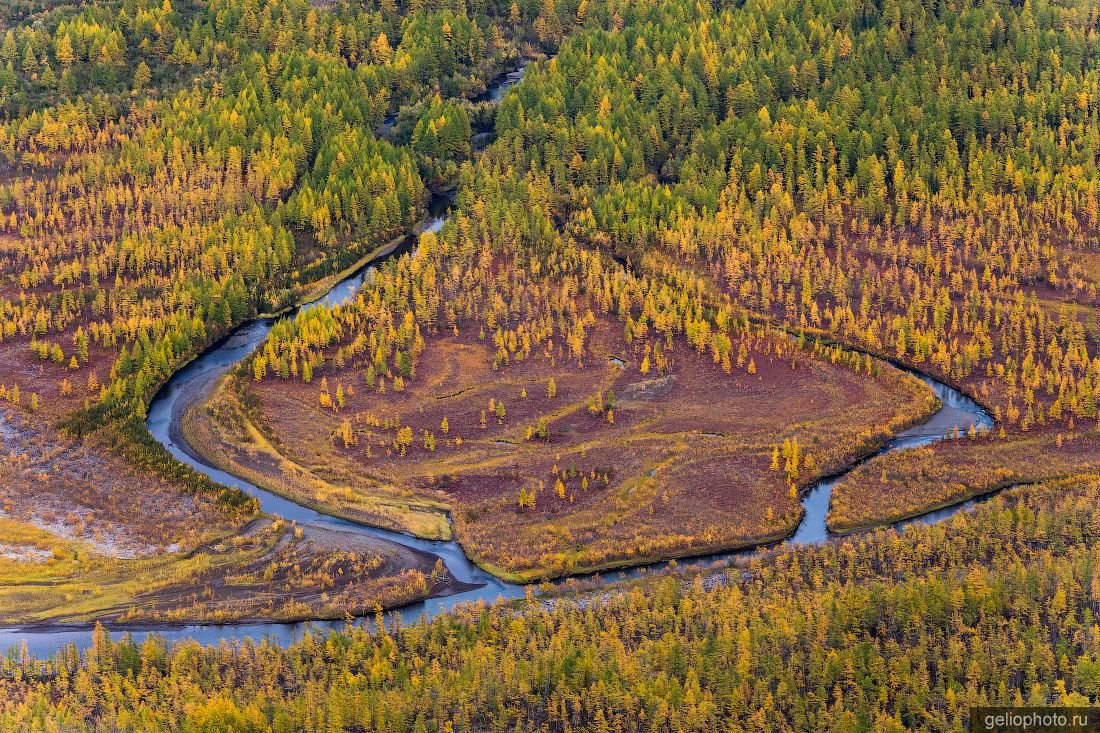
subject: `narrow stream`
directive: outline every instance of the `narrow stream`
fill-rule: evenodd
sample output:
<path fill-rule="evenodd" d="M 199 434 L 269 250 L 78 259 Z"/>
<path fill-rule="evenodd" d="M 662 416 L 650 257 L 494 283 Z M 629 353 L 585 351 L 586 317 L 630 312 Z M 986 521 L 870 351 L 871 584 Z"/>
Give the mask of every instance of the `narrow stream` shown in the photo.
<path fill-rule="evenodd" d="M 182 439 L 180 420 L 189 407 L 202 401 L 222 376 L 263 342 L 276 320 L 258 319 L 245 323 L 175 374 L 152 400 L 146 423 L 152 435 L 180 460 L 225 485 L 237 487 L 258 498 L 262 511 L 301 523 L 335 527 L 394 542 L 440 556 L 455 579 L 480 586 L 466 592 L 416 603 L 385 614 L 390 621 L 398 612 L 405 623 L 432 618 L 462 603 L 524 597 L 526 587 L 500 580 L 474 565 L 456 542 L 430 541 L 329 516 L 287 500 L 204 462 Z M 965 432 L 972 424 L 983 430 L 993 427 L 993 420 L 977 403 L 956 390 L 929 377 L 919 374 L 943 403 L 943 408 L 928 420 L 895 436 L 876 454 L 925 445 L 944 439 L 956 428 Z M 284 645 L 301 637 L 307 630 L 325 631 L 343 629 L 347 624 L 342 620 L 291 623 L 207 624 L 161 627 L 132 631 L 137 641 L 154 632 L 170 641 L 192 639 L 205 644 L 267 638 Z M 13 648 L 25 641 L 31 654 L 42 658 L 53 654 L 59 647 L 73 642 L 82 648 L 91 645 L 91 629 L 45 630 L 10 628 L 0 630 L 0 650 Z M 817 544 L 827 540 L 826 517 L 832 490 L 848 471 L 818 483 L 803 499 L 805 515 L 795 534 L 782 544 Z M 377 264 L 373 262 L 334 286 L 323 299 L 302 305 L 289 318 L 322 302 L 341 303 L 354 297 Z M 679 562 L 680 567 L 703 567 L 720 565 L 753 549 L 702 556 Z M 628 579 L 659 572 L 670 565 L 665 562 L 605 574 L 609 580 Z M 450 200 L 439 196 L 433 200 L 433 218 L 420 231 L 438 231 L 443 225 Z M 505 89 L 522 77 L 522 69 L 499 78 L 483 97 L 496 102 Z M 919 520 L 941 521 L 974 504 L 970 501 L 923 515 Z M 411 235 L 391 256 L 397 256 L 413 247 L 417 236 Z"/>
<path fill-rule="evenodd" d="M 404 622 L 432 618 L 462 603 L 522 598 L 526 587 L 497 579 L 470 562 L 457 542 L 430 541 L 333 517 L 297 504 L 205 463 L 182 439 L 179 428 L 181 418 L 189 407 L 205 398 L 220 377 L 261 344 L 275 320 L 261 319 L 246 323 L 173 376 L 149 406 L 148 427 L 175 457 L 223 484 L 237 487 L 258 498 L 263 511 L 301 523 L 343 528 L 426 551 L 441 557 L 454 577 L 464 582 L 483 584 L 479 588 L 446 597 L 426 600 L 385 614 L 389 621 L 399 612 Z M 950 435 L 955 428 L 965 432 L 972 424 L 983 430 L 993 427 L 993 420 L 977 403 L 956 390 L 927 376 L 917 375 L 931 387 L 944 407 L 925 422 L 899 433 L 873 455 L 935 443 Z M 225 625 L 203 624 L 154 628 L 132 632 L 139 640 L 151 631 L 169 640 L 194 639 L 204 644 L 268 637 L 283 645 L 298 639 L 308 629 L 322 632 L 344 628 L 344 620 L 289 623 L 256 623 Z M 825 520 L 833 489 L 848 471 L 817 483 L 802 501 L 806 513 L 795 534 L 782 545 L 820 544 L 830 537 Z M 37 656 L 50 655 L 59 647 L 74 641 L 80 648 L 90 644 L 90 630 L 22 630 L 0 628 L 0 650 L 26 641 L 30 652 Z M 369 267 L 335 286 L 325 299 L 335 304 L 353 297 L 373 268 Z M 702 556 L 679 561 L 680 568 L 701 568 L 723 565 L 735 557 L 755 551 L 743 550 Z M 608 580 L 626 580 L 660 572 L 670 565 L 666 562 L 606 573 Z M 927 513 L 899 525 L 914 521 L 939 522 L 973 505 L 977 499 Z M 439 229 L 445 218 L 437 215 L 425 229 Z M 313 307 L 318 301 L 301 306 L 300 311 Z"/>

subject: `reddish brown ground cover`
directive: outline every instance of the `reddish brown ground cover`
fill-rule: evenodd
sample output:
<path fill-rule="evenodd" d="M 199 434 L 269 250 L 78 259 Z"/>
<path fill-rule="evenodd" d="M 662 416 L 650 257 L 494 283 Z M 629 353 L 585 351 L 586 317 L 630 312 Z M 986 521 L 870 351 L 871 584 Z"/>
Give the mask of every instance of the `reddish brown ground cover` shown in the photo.
<path fill-rule="evenodd" d="M 41 418 L 0 407 L 0 623 L 84 622 L 96 618 L 130 623 L 220 621 L 265 618 L 285 619 L 334 618 L 402 605 L 435 593 L 448 593 L 458 588 L 433 556 L 387 542 L 227 513 L 209 496 L 183 491 L 179 485 L 133 466 L 101 439 L 76 439 L 45 427 Z"/>
<path fill-rule="evenodd" d="M 474 558 L 501 575 L 530 579 L 761 543 L 791 533 L 802 515 L 797 490 L 854 460 L 889 433 L 935 407 L 925 386 L 889 367 L 877 364 L 877 378 L 812 356 L 781 335 L 748 336 L 747 358 L 727 374 L 708 358 L 683 347 L 674 348 L 667 372 L 641 371 L 636 347 L 629 347 L 615 323 L 601 320 L 592 330 L 584 361 L 568 360 L 552 347 L 494 371 L 492 345 L 471 331 L 432 340 L 402 391 L 371 389 L 353 366 L 337 369 L 330 363 L 309 382 L 237 377 L 187 423 L 188 434 L 204 452 L 276 490 L 342 515 L 413 531 L 440 527 L 423 517 L 449 510 L 457 538 Z M 773 468 L 773 453 L 792 439 L 800 448 L 798 476 L 785 473 L 785 459 Z M 346 405 L 323 406 L 321 394 L 340 390 Z"/>
<path fill-rule="evenodd" d="M 834 488 L 828 520 L 831 531 L 846 532 L 915 515 L 1012 485 L 1045 481 L 1097 471 L 1100 467 L 1100 436 L 1096 432 L 1076 433 L 1050 429 L 1031 433 L 1014 433 L 1003 438 L 991 436 L 973 439 L 964 436 L 927 447 L 896 452 L 878 456 L 853 470 Z"/>

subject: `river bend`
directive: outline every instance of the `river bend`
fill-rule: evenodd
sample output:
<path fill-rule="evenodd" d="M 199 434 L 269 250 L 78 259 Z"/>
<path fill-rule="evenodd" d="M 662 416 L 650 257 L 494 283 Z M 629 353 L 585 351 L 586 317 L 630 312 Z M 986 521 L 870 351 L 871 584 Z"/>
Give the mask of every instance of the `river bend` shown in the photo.
<path fill-rule="evenodd" d="M 262 318 L 246 322 L 176 373 L 157 394 L 149 406 L 147 424 L 151 434 L 178 459 L 220 483 L 239 488 L 258 499 L 264 512 L 298 522 L 350 530 L 440 556 L 455 579 L 480 587 L 450 596 L 422 601 L 386 614 L 391 619 L 398 612 L 406 622 L 432 618 L 462 603 L 522 598 L 526 587 L 501 580 L 475 566 L 456 542 L 426 540 L 329 516 L 286 499 L 211 465 L 188 446 L 179 428 L 185 411 L 204 400 L 222 376 L 261 345 L 276 319 Z M 925 375 L 916 374 L 929 385 L 944 405 L 938 412 L 920 424 L 897 434 L 875 454 L 932 444 L 950 435 L 955 428 L 965 432 L 972 424 L 983 430 L 993 428 L 993 418 L 974 401 L 955 389 Z M 269 637 L 279 644 L 291 643 L 309 629 L 323 632 L 345 628 L 344 620 L 289 623 L 202 624 L 160 627 L 132 633 L 139 641 L 148 633 L 157 633 L 169 641 L 193 639 L 205 644 Z M 795 533 L 782 544 L 820 544 L 829 537 L 825 519 L 833 488 L 845 477 L 848 471 L 818 482 L 801 500 L 806 512 Z M 38 658 L 52 655 L 59 647 L 74 642 L 80 647 L 91 645 L 90 629 L 8 629 L 0 629 L 0 650 L 26 642 L 29 651 Z M 378 263 L 371 263 L 334 286 L 322 299 L 302 305 L 287 318 L 323 302 L 337 304 L 353 298 Z M 704 556 L 680 561 L 681 567 L 702 567 L 725 564 L 746 550 Z M 506 88 L 522 78 L 522 68 L 498 79 L 482 98 L 497 102 Z M 926 513 L 910 521 L 939 522 L 970 506 L 974 500 Z M 433 217 L 420 231 L 441 229 L 449 200 L 438 197 L 433 202 Z M 616 579 L 627 579 L 662 570 L 667 562 L 607 574 Z M 414 234 L 389 257 L 398 255 L 414 245 Z"/>

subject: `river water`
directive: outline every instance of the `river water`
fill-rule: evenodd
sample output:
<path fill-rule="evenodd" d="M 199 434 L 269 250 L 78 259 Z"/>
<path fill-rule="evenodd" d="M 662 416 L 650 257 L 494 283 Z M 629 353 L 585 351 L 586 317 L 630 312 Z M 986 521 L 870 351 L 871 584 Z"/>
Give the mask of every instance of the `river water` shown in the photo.
<path fill-rule="evenodd" d="M 480 587 L 443 598 L 430 599 L 385 614 L 388 623 L 399 613 L 404 623 L 431 618 L 460 604 L 523 598 L 526 587 L 500 580 L 474 565 L 456 542 L 431 541 L 328 516 L 267 491 L 208 464 L 185 444 L 179 427 L 185 411 L 205 398 L 221 376 L 261 345 L 276 320 L 267 318 L 248 321 L 176 373 L 149 404 L 147 424 L 152 435 L 180 460 L 225 485 L 238 487 L 259 500 L 262 511 L 298 522 L 347 529 L 435 554 L 441 558 L 454 578 Z M 875 454 L 925 445 L 944 439 L 956 428 L 964 433 L 972 424 L 983 430 L 993 427 L 993 420 L 977 403 L 954 389 L 927 376 L 917 375 L 931 387 L 944 406 L 924 423 L 899 433 Z M 205 644 L 267 638 L 284 645 L 300 638 L 308 629 L 320 632 L 345 628 L 345 620 L 291 623 L 201 624 L 131 631 L 138 641 L 153 632 L 170 641 L 192 639 Z M 0 649 L 11 649 L 25 642 L 31 654 L 40 658 L 50 656 L 61 646 L 73 643 L 82 648 L 91 645 L 91 631 L 87 628 L 37 630 L 12 628 L 0 629 Z M 805 516 L 793 536 L 782 544 L 818 544 L 829 538 L 826 516 L 832 491 L 847 472 L 818 482 L 804 497 Z M 289 318 L 322 302 L 337 304 L 352 299 L 374 271 L 374 262 L 334 286 L 323 299 L 302 305 Z M 680 568 L 720 566 L 753 549 L 702 556 L 678 562 Z M 420 231 L 439 230 L 443 225 L 450 199 L 435 197 L 431 219 Z M 606 574 L 608 580 L 629 579 L 666 570 L 668 562 Z M 520 79 L 522 69 L 499 78 L 483 97 L 498 102 L 503 90 Z M 923 515 L 915 521 L 942 521 L 973 504 L 966 502 Z M 416 242 L 413 234 L 390 257 L 409 250 Z"/>

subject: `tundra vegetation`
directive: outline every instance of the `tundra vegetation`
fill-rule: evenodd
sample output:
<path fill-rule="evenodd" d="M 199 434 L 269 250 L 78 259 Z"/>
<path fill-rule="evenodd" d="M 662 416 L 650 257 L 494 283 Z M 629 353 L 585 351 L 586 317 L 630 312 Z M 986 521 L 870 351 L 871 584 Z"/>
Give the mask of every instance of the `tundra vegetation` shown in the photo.
<path fill-rule="evenodd" d="M 536 598 L 513 605 L 469 606 L 430 622 L 405 625 L 374 635 L 360 628 L 305 639 L 287 648 L 255 641 L 219 647 L 110 638 L 101 630 L 85 655 L 68 649 L 45 661 L 21 656 L 16 648 L 0 664 L 0 725 L 13 732 L 63 726 L 68 729 L 267 731 L 332 730 L 418 731 L 515 729 L 708 732 L 727 728 L 771 731 L 966 730 L 970 705 L 1083 705 L 1099 696 L 1095 545 L 1100 531 L 1100 479 L 1094 476 L 1012 490 L 943 524 L 877 531 L 852 542 L 777 551 L 704 576 L 652 576 L 631 587 L 614 586 L 587 597 L 550 602 Z"/>
<path fill-rule="evenodd" d="M 173 459 L 148 433 L 143 423 L 148 400 L 176 369 L 246 318 L 285 307 L 334 282 L 339 273 L 415 226 L 424 216 L 431 189 L 451 185 L 457 162 L 469 154 L 469 121 L 461 105 L 443 130 L 428 99 L 473 97 L 524 53 L 538 52 L 542 42 L 525 24 L 512 25 L 492 6 L 398 7 L 390 2 L 319 9 L 306 2 L 124 0 L 105 3 L 5 3 L 0 28 L 0 423 L 4 445 L 1 517 L 35 540 L 4 554 L 30 563 L 5 575 L 12 586 L 0 614 L 6 620 L 168 619 L 248 617 L 342 615 L 405 602 L 442 589 L 432 562 L 391 545 L 356 548 L 345 558 L 286 524 L 257 517 L 257 503 L 242 492 L 218 486 Z M 260 561 L 293 571 L 273 607 L 270 578 L 250 593 L 215 580 L 226 573 L 245 579 Z M 398 110 L 424 122 L 408 139 L 385 140 L 375 134 L 388 114 Z M 455 127 L 467 130 L 465 147 L 453 140 Z M 360 578 L 340 576 L 353 566 Z"/>
<path fill-rule="evenodd" d="M 97 641 L 84 657 L 69 649 L 50 661 L 5 656 L 0 725 L 235 730 L 897 730 L 964 730 L 971 704 L 1085 704 L 1097 698 L 1096 453 L 1100 388 L 1100 170 L 1100 10 L 1086 0 L 810 1 L 564 0 L 504 3 L 324 3 L 264 0 L 47 6 L 24 0 L 5 10 L 0 56 L 1 235 L 0 379 L 9 414 L 162 488 L 168 508 L 192 500 L 242 538 L 256 532 L 255 504 L 178 466 L 142 430 L 148 397 L 183 361 L 245 318 L 289 304 L 421 219 L 429 190 L 455 189 L 454 213 L 411 252 L 381 264 L 353 300 L 280 321 L 260 349 L 186 423 L 196 447 L 223 466 L 331 512 L 432 537 L 454 532 L 477 561 L 503 576 L 532 579 L 782 538 L 798 525 L 800 492 L 932 410 L 928 393 L 889 363 L 906 365 L 959 387 L 995 415 L 994 431 L 870 459 L 842 481 L 830 511 L 830 527 L 850 532 L 1012 485 L 1022 485 L 945 524 L 869 532 L 852 541 L 770 551 L 713 574 L 647 580 L 581 598 L 466 609 L 424 625 L 307 639 L 287 649 Z M 28 566 L 60 540 L 23 508 L 8 560 Z M 461 102 L 521 55 L 542 56 L 495 107 Z M 140 526 L 115 544 L 202 541 L 179 525 L 180 540 Z M 364 568 L 375 562 L 367 552 L 326 566 Z M 242 556 L 238 576 L 251 584 L 262 565 Z M 93 515 L 106 533 L 115 503 Z"/>
<path fill-rule="evenodd" d="M 909 365 L 962 388 L 991 409 L 1001 441 L 1096 429 L 1098 417 L 1096 190 L 1089 37 L 1075 40 L 1074 9 L 1060 10 L 1058 44 L 1042 34 L 1030 7 L 1011 12 L 970 6 L 940 16 L 917 2 L 874 17 L 773 5 L 692 10 L 658 3 L 588 15 L 552 60 L 534 64 L 496 111 L 496 142 L 462 169 L 455 212 L 441 232 L 423 235 L 415 252 L 383 265 L 353 301 L 284 320 L 210 408 L 244 416 L 248 434 L 195 428 L 197 443 L 262 482 L 343 514 L 410 530 L 439 531 L 425 514 L 450 509 L 459 541 L 487 568 L 512 577 L 531 578 L 764 541 L 790 533 L 800 517 L 797 495 L 825 469 L 836 470 L 927 409 L 920 397 L 847 394 L 841 371 L 856 372 L 865 390 L 888 371 L 873 355 Z M 847 530 L 927 509 L 1004 485 L 970 477 L 943 491 L 935 479 L 907 488 L 861 480 L 845 482 L 834 524 Z M 1022 453 L 1016 480 L 1050 475 Z M 817 363 L 801 371 L 779 328 Z M 779 474 L 769 474 L 769 454 L 781 450 Z M 1080 60 L 1071 74 L 1056 56 Z M 1090 466 L 1072 459 L 1064 474 Z M 1051 48 L 1033 64 L 1031 48 Z M 849 502 L 862 513 L 841 519 Z M 767 414 L 771 430 L 752 419 Z"/>

